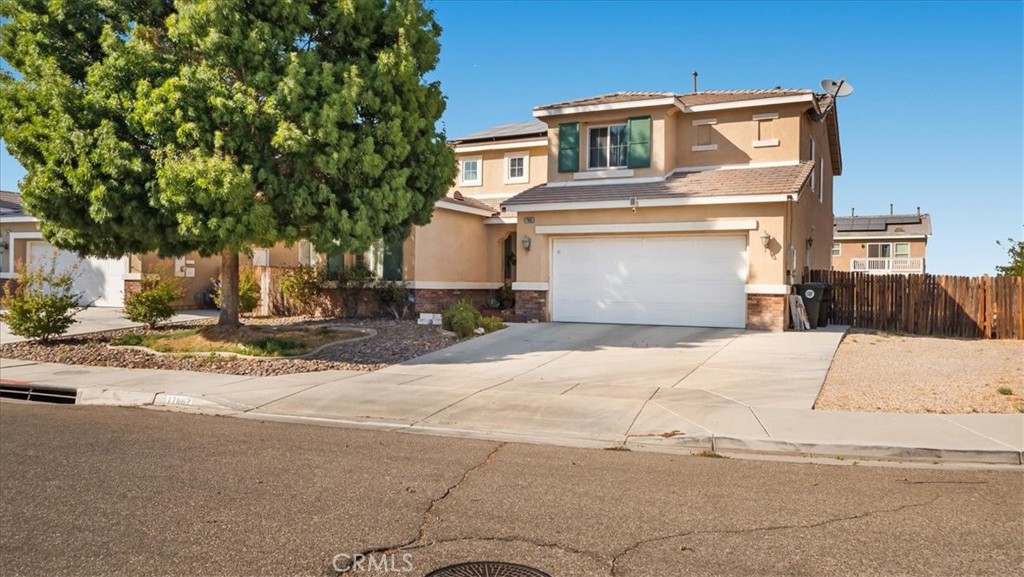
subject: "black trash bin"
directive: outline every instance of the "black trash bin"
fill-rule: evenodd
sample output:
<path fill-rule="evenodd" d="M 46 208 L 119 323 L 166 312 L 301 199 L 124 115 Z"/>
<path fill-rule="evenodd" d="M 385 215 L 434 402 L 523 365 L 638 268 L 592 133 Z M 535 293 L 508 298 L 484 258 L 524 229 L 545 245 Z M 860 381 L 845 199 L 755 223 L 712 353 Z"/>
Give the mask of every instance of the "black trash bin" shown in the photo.
<path fill-rule="evenodd" d="M 833 286 L 827 283 L 822 283 L 824 287 L 822 292 L 822 296 L 818 320 L 818 327 L 827 327 L 829 324 L 829 314 L 831 306 Z"/>
<path fill-rule="evenodd" d="M 806 309 L 811 330 L 817 328 L 820 314 L 822 299 L 825 287 L 825 283 L 803 283 L 796 286 Z"/>

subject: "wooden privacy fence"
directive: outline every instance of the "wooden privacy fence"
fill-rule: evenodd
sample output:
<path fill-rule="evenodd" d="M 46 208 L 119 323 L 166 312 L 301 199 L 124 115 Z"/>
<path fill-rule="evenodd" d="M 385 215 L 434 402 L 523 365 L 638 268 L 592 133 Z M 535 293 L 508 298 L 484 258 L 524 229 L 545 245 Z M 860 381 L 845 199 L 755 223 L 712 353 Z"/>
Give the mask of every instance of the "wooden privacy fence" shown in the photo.
<path fill-rule="evenodd" d="M 809 273 L 811 282 L 825 282 L 833 285 L 832 302 L 828 304 L 830 322 L 855 327 L 923 335 L 973 338 L 1024 339 L 1024 277 L 993 276 L 969 277 L 918 274 L 914 275 L 876 275 L 854 272 L 816 270 Z"/>

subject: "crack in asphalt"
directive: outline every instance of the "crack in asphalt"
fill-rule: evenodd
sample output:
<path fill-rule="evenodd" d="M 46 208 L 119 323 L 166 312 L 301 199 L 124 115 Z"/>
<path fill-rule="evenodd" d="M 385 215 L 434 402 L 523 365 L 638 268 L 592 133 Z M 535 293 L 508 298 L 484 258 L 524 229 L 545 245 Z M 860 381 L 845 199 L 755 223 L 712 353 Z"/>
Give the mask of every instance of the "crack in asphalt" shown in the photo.
<path fill-rule="evenodd" d="M 927 506 L 932 504 L 940 498 L 936 496 L 930 500 L 922 502 L 907 504 L 892 508 L 872 510 L 853 515 L 830 518 L 814 523 L 765 526 L 740 529 L 698 530 L 686 531 L 638 541 L 616 554 L 611 560 L 610 575 L 614 577 L 618 575 L 617 568 L 620 559 L 639 548 L 649 544 L 697 535 L 738 534 L 778 531 L 792 529 L 812 529 L 835 523 L 860 519 L 880 514 L 901 512 L 908 509 Z"/>
<path fill-rule="evenodd" d="M 370 557 L 374 555 L 409 549 L 421 548 L 433 543 L 420 543 L 426 536 L 426 528 L 430 521 L 430 515 L 437 505 L 446 499 L 465 482 L 471 474 L 490 463 L 498 452 L 508 444 L 503 441 L 489 452 L 483 460 L 465 470 L 459 479 L 445 490 L 441 495 L 432 499 L 420 517 L 420 523 L 415 537 L 400 543 L 375 547 L 361 550 L 346 557 L 344 567 L 339 568 L 333 565 L 329 567 L 327 573 L 331 575 L 339 575 L 349 572 L 352 568 L 354 559 Z"/>

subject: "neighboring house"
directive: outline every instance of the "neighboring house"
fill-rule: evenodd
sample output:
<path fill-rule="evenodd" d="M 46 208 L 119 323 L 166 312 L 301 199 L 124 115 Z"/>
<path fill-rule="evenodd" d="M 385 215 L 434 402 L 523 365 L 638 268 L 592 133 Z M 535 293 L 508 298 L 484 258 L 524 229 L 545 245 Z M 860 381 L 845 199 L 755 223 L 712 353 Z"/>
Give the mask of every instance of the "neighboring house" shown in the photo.
<path fill-rule="evenodd" d="M 913 274 L 926 272 L 926 246 L 932 231 L 930 214 L 922 214 L 919 210 L 916 214 L 900 214 L 835 217 L 832 250 L 832 269 L 842 271 L 865 272 L 875 274 Z"/>
<path fill-rule="evenodd" d="M 788 324 L 788 295 L 808 270 L 828 268 L 832 241 L 832 180 L 842 169 L 837 116 L 832 98 L 811 91 L 774 89 L 690 93 L 622 92 L 535 107 L 534 116 L 548 125 L 547 183 L 532 187 L 500 204 L 506 215 L 516 213 L 516 309 L 522 316 L 556 321 L 725 327 L 783 330 Z"/>

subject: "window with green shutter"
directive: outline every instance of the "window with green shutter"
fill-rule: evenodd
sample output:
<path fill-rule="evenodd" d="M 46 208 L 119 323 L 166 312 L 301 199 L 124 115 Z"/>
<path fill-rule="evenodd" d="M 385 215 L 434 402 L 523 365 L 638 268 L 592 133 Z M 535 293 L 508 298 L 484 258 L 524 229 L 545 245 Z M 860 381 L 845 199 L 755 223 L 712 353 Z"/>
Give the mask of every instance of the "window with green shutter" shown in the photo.
<path fill-rule="evenodd" d="M 559 125 L 558 166 L 559 172 L 575 172 L 579 170 L 579 122 L 563 123 Z"/>
<path fill-rule="evenodd" d="M 648 168 L 651 164 L 651 116 L 632 118 L 628 120 L 628 151 L 627 168 Z"/>

